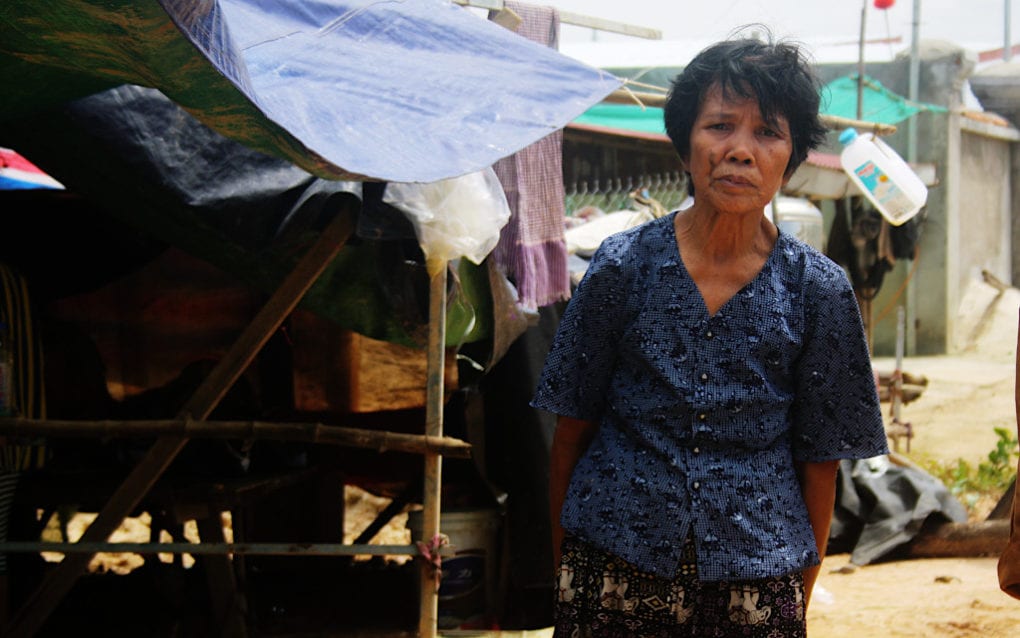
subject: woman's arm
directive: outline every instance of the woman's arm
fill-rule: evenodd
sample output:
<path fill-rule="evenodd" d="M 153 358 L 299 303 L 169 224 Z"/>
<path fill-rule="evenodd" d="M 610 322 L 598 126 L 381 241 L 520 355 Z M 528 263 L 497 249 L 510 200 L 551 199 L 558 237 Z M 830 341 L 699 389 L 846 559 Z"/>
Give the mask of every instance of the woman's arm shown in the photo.
<path fill-rule="evenodd" d="M 798 478 L 821 561 L 825 556 L 835 502 L 835 487 L 839 461 L 827 461 L 816 463 L 797 463 L 796 467 Z M 821 564 L 804 570 L 805 598 L 805 609 L 809 603 L 813 588 L 821 568 Z"/>
<path fill-rule="evenodd" d="M 590 444 L 598 426 L 593 422 L 559 415 L 552 445 L 550 460 L 550 511 L 552 530 L 554 568 L 558 573 L 561 555 L 561 546 L 564 535 L 564 531 L 560 523 L 560 516 L 571 476 L 578 461 Z"/>

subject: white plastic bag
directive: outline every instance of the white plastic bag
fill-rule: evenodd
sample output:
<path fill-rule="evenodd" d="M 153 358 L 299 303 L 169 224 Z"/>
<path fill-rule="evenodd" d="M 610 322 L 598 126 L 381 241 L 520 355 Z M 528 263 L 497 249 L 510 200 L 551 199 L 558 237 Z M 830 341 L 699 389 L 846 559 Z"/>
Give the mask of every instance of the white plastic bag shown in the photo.
<path fill-rule="evenodd" d="M 510 210 L 501 184 L 492 167 L 462 176 L 430 183 L 388 183 L 382 200 L 402 211 L 412 222 L 420 245 L 429 263 L 444 263 L 463 256 L 479 265 L 497 244 L 501 229 L 509 220 Z"/>

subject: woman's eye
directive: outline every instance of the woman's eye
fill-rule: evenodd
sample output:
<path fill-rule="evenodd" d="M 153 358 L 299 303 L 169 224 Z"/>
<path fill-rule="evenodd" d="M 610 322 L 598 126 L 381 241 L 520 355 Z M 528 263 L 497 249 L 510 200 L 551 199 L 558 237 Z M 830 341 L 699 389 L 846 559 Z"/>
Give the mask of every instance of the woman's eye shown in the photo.
<path fill-rule="evenodd" d="M 773 129 L 769 128 L 764 128 L 760 131 L 762 135 L 770 137 L 778 137 L 779 133 Z"/>

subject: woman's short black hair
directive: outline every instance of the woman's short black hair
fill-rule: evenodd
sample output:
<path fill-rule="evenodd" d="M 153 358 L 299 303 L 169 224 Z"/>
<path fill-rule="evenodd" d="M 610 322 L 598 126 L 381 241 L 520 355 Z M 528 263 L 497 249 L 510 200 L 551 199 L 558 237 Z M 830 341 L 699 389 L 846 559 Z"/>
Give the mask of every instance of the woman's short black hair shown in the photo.
<path fill-rule="evenodd" d="M 721 41 L 701 51 L 674 80 L 664 108 L 664 118 L 666 131 L 681 158 L 689 154 L 691 132 L 707 92 L 714 86 L 720 86 L 724 95 L 756 99 L 766 122 L 775 123 L 778 115 L 787 120 L 791 134 L 792 151 L 786 172 L 789 176 L 823 140 L 827 131 L 819 119 L 820 84 L 813 70 L 797 45 L 775 41 L 770 36 L 765 41 L 754 38 L 740 38 Z"/>

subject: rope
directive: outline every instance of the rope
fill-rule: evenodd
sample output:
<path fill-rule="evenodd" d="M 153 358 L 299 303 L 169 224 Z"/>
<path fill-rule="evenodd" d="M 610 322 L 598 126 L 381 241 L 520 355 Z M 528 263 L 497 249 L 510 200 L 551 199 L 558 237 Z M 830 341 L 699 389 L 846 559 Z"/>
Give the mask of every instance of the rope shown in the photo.
<path fill-rule="evenodd" d="M 650 89 L 664 94 L 668 93 L 668 90 L 660 86 L 642 82 L 631 79 L 624 79 L 624 83 L 623 88 L 626 89 L 630 85 L 645 89 Z"/>

